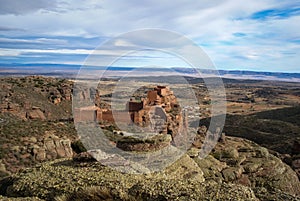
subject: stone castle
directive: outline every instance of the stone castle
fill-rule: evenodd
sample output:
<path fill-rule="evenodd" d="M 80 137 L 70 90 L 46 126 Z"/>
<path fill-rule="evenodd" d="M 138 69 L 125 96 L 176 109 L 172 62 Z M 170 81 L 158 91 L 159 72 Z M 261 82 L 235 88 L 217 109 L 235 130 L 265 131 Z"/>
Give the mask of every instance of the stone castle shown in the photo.
<path fill-rule="evenodd" d="M 75 122 L 96 121 L 105 124 L 113 124 L 118 121 L 119 122 L 137 125 L 141 127 L 145 127 L 150 126 L 155 132 L 163 134 L 170 134 L 173 136 L 178 133 L 178 129 L 182 120 L 181 109 L 173 92 L 169 87 L 165 86 L 157 86 L 152 90 L 147 91 L 147 97 L 139 99 L 132 98 L 127 102 L 125 110 L 112 111 L 110 108 L 102 108 L 96 105 L 100 105 L 99 103 L 100 95 L 96 93 L 95 97 L 98 103 L 94 106 L 77 108 L 74 114 L 74 118 Z"/>

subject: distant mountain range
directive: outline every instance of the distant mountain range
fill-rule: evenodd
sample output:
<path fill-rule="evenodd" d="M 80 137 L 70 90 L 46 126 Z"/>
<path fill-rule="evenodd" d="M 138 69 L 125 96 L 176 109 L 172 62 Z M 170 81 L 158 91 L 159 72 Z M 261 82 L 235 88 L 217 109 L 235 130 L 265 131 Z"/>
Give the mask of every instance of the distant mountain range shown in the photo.
<path fill-rule="evenodd" d="M 275 80 L 293 82 L 300 82 L 300 73 L 293 73 L 271 72 L 261 72 L 238 70 L 213 70 L 203 69 L 200 74 L 193 68 L 182 68 L 178 67 L 170 68 L 159 68 L 157 67 L 153 68 L 117 67 L 103 67 L 85 66 L 84 68 L 92 72 L 96 79 L 97 72 L 106 72 L 108 77 L 120 77 L 120 71 L 124 76 L 124 72 L 128 73 L 132 76 L 154 76 L 179 75 L 195 77 L 212 77 L 221 76 L 222 78 L 241 79 L 268 80 Z M 72 78 L 76 78 L 82 66 L 80 65 L 56 64 L 0 64 L 0 76 L 17 76 L 38 75 L 58 77 Z"/>

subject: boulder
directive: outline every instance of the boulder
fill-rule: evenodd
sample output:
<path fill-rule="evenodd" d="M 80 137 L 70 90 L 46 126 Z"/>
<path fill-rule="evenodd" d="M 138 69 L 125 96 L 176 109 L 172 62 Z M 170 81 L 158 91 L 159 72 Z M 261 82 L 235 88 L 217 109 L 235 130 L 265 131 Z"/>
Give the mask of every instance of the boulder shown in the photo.
<path fill-rule="evenodd" d="M 227 182 L 232 181 L 234 181 L 240 178 L 241 178 L 243 172 L 243 168 L 239 166 L 240 167 L 229 167 L 223 170 L 222 173 L 223 176 L 225 181 Z"/>
<path fill-rule="evenodd" d="M 37 119 L 46 120 L 46 118 L 44 114 L 39 108 L 34 108 L 36 109 L 33 109 L 29 111 L 26 112 L 26 118 L 29 119 L 35 120 Z"/>
<path fill-rule="evenodd" d="M 44 148 L 40 148 L 36 151 L 38 152 L 35 154 L 35 159 L 38 161 L 44 161 L 46 158 L 46 153 Z"/>
<path fill-rule="evenodd" d="M 31 143 L 27 148 L 29 153 L 31 153 L 36 161 L 40 161 L 51 160 L 59 158 L 70 158 L 73 156 L 73 152 L 71 146 L 71 141 L 68 139 L 62 139 L 57 136 L 53 134 L 46 134 L 42 139 L 40 143 L 39 142 L 38 143 L 36 138 L 32 138 L 31 141 L 36 141 L 35 145 Z"/>
<path fill-rule="evenodd" d="M 239 138 L 231 137 L 226 137 L 226 145 L 219 142 L 212 153 L 204 159 L 200 160 L 199 158 L 193 158 L 202 170 L 204 173 L 204 178 L 207 180 L 212 180 L 220 182 L 235 183 L 247 186 L 250 186 L 254 189 L 266 188 L 271 197 L 272 192 L 276 192 L 281 191 L 292 196 L 298 196 L 300 193 L 300 183 L 296 173 L 289 166 L 273 155 L 266 149 L 250 141 Z M 294 161 L 294 167 L 298 167 L 298 161 Z M 264 191 L 258 190 L 256 192 L 262 192 Z M 284 196 L 281 193 L 280 196 Z"/>
<path fill-rule="evenodd" d="M 43 141 L 46 154 L 49 155 L 51 155 L 53 159 L 58 158 L 64 158 L 62 157 L 70 158 L 73 156 L 73 152 L 71 146 L 71 141 L 68 139 L 62 139 L 55 135 L 51 134 L 51 135 L 46 136 Z"/>
<path fill-rule="evenodd" d="M 199 167 L 196 162 L 191 159 L 188 155 L 183 155 L 182 157 L 170 166 L 165 169 L 164 172 L 168 177 L 172 178 L 190 180 L 196 180 L 199 182 L 204 182 L 205 180 L 203 172 Z"/>

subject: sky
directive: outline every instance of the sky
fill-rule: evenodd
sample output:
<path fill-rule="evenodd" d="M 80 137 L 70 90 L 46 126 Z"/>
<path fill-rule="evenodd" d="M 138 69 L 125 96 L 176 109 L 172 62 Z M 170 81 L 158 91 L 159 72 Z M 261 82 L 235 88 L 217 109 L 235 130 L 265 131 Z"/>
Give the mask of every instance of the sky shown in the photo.
<path fill-rule="evenodd" d="M 166 30 L 183 36 L 192 41 L 206 53 L 218 70 L 243 70 L 273 72 L 283 72 L 300 73 L 300 0 L 266 0 L 262 1 L 256 0 L 200 0 L 196 1 L 188 0 L 132 0 L 128 1 L 120 0 L 25 0 L 0 0 L 0 66 L 11 64 L 61 64 L 84 65 L 89 55 L 95 53 L 95 48 L 99 60 L 104 60 L 115 54 L 121 48 L 122 50 L 135 45 L 136 40 L 115 40 L 114 46 L 107 49 L 100 46 L 107 41 L 112 40 L 125 33 L 133 31 L 153 28 Z M 157 66 L 166 65 L 176 67 L 189 66 L 183 61 L 169 52 L 151 51 L 137 51 L 124 56 L 112 65 L 121 66 Z M 155 41 L 145 37 L 143 42 L 151 44 L 160 42 L 157 38 L 171 43 L 167 37 L 155 36 Z"/>

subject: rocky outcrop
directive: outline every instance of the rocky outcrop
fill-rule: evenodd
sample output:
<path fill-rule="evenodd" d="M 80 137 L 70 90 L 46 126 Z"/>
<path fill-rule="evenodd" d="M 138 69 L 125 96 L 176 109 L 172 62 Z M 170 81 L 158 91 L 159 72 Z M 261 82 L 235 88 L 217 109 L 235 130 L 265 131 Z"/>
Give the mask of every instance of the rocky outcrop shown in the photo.
<path fill-rule="evenodd" d="M 49 101 L 56 105 L 60 104 L 63 100 L 70 101 L 72 100 L 72 87 L 64 82 L 56 87 L 52 87 L 48 89 L 48 97 Z"/>
<path fill-rule="evenodd" d="M 0 78 L 0 86 L 1 90 L 0 95 L 0 113 L 9 113 L 14 115 L 25 120 L 38 119 L 42 120 L 51 119 L 58 119 L 69 118 L 71 113 L 71 108 L 72 92 L 73 82 L 63 79 L 59 79 L 47 77 L 37 76 L 27 76 L 29 77 L 17 78 Z"/>
<path fill-rule="evenodd" d="M 204 159 L 200 159 L 193 153 L 192 158 L 187 155 L 183 155 L 180 159 L 165 169 L 159 172 L 143 174 L 125 174 L 104 166 L 100 163 L 92 159 L 91 155 L 87 153 L 78 155 L 74 160 L 68 159 L 61 159 L 50 162 L 46 162 L 39 165 L 35 168 L 27 169 L 21 173 L 16 174 L 11 176 L 5 188 L 3 185 L 4 181 L 0 181 L 0 192 L 6 191 L 3 195 L 8 197 L 15 196 L 32 196 L 47 200 L 61 199 L 66 200 L 78 200 L 86 195 L 92 198 L 97 192 L 107 196 L 112 200 L 299 200 L 300 185 L 298 178 L 293 170 L 279 159 L 273 155 L 266 149 L 250 141 L 238 138 L 226 137 L 226 144 L 219 142 L 214 151 Z M 195 152 L 200 149 L 194 148 L 191 153 Z M 54 141 L 48 139 L 44 141 Z"/>
<path fill-rule="evenodd" d="M 32 145 L 31 152 L 36 161 L 52 160 L 58 158 L 69 158 L 73 156 L 73 152 L 71 146 L 71 141 L 68 139 L 62 139 L 52 134 L 45 136 L 42 141 L 42 145 L 40 146 L 36 145 Z"/>
<path fill-rule="evenodd" d="M 139 139 L 131 137 L 124 137 L 121 139 L 117 141 L 116 146 L 121 149 L 125 151 L 139 151 L 143 152 L 148 151 L 154 151 L 163 149 L 165 147 L 169 146 L 172 140 L 171 135 L 165 134 L 155 135 L 154 137 L 143 140 L 144 139 Z"/>
<path fill-rule="evenodd" d="M 168 167 L 162 172 L 167 175 L 168 175 L 169 178 L 181 180 L 185 180 L 196 181 L 201 183 L 205 181 L 204 174 L 202 170 L 197 164 L 196 162 L 191 159 L 188 155 L 183 155 L 181 158 Z"/>
<path fill-rule="evenodd" d="M 300 195 L 300 183 L 296 173 L 287 165 L 278 158 L 271 154 L 269 152 L 266 148 L 261 147 L 254 143 L 244 139 L 231 137 L 226 137 L 226 144 L 222 143 L 218 143 L 211 154 L 204 159 L 194 158 L 194 159 L 204 172 L 204 176 L 206 180 L 210 180 L 229 183 L 233 183 L 251 187 L 255 191 L 261 191 L 261 189 L 267 189 L 266 192 L 281 191 L 291 195 L 296 196 Z"/>
<path fill-rule="evenodd" d="M 1 159 L 0 162 L 0 178 L 3 177 L 7 176 L 8 174 L 9 176 L 9 172 L 7 170 L 5 165 L 2 161 Z"/>
<path fill-rule="evenodd" d="M 71 85 L 66 84 L 62 84 L 58 89 L 58 90 L 60 93 L 62 97 L 62 99 L 64 99 L 68 101 L 71 101 L 72 99 L 72 87 L 69 86 Z"/>
<path fill-rule="evenodd" d="M 42 120 L 46 120 L 46 118 L 44 114 L 39 107 L 32 107 L 32 109 L 27 111 L 26 114 L 26 118 L 29 119 L 34 120 L 38 119 Z"/>
<path fill-rule="evenodd" d="M 11 146 L 9 152 L 8 156 L 3 159 L 3 164 L 10 168 L 6 172 L 14 173 L 23 168 L 27 166 L 27 167 L 40 162 L 52 160 L 60 158 L 71 158 L 73 155 L 73 151 L 71 147 L 71 140 L 67 138 L 60 138 L 51 132 L 46 132 L 45 136 L 37 137 L 21 137 L 22 145 L 17 145 Z"/>
<path fill-rule="evenodd" d="M 233 198 L 237 200 L 258 200 L 251 189 L 247 187 L 234 184 L 224 184 L 213 182 L 204 182 L 203 172 L 191 158 L 185 155 L 172 165 L 161 172 L 149 174 L 138 174 L 134 175 L 128 174 L 123 174 L 112 169 L 101 165 L 97 162 L 82 163 L 74 162 L 70 160 L 63 159 L 41 164 L 40 166 L 32 169 L 28 169 L 22 173 L 17 174 L 11 177 L 11 183 L 6 187 L 5 196 L 9 197 L 14 196 L 34 196 L 42 199 L 49 200 L 61 199 L 66 200 L 80 200 L 79 197 L 91 196 L 91 194 L 98 192 L 104 193 L 112 200 L 208 200 L 214 199 L 225 200 L 229 200 Z M 0 190 L 4 188 L 1 181 L 0 184 Z M 78 198 L 74 197 L 68 198 L 77 194 Z M 82 193 L 79 196 L 78 192 Z"/>

